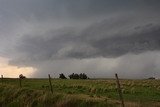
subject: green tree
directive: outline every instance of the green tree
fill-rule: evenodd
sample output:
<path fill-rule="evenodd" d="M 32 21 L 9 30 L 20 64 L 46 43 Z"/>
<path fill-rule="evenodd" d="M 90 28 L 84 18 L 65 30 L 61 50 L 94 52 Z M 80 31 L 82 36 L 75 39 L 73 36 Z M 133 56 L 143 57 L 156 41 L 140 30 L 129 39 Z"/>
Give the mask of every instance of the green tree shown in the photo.
<path fill-rule="evenodd" d="M 61 73 L 60 75 L 59 73 L 59 78 L 63 79 L 67 79 L 63 73 Z"/>

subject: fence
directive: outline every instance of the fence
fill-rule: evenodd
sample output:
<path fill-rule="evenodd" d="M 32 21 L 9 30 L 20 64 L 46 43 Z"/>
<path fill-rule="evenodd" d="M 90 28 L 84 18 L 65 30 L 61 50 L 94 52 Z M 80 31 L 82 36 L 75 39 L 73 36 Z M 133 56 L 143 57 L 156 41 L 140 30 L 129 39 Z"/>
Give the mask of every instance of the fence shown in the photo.
<path fill-rule="evenodd" d="M 117 89 L 121 103 L 122 107 L 126 106 L 124 104 L 124 102 L 121 88 L 119 81 L 118 74 L 115 74 L 116 81 L 117 87 Z M 50 87 L 50 91 L 53 93 L 52 81 L 50 80 L 52 79 L 50 74 L 48 74 L 49 85 Z M 19 87 L 22 88 L 23 86 L 23 78 L 24 80 L 23 76 L 19 76 L 18 80 L 19 82 Z M 4 77 L 5 76 L 1 75 L 1 83 L 4 84 Z"/>

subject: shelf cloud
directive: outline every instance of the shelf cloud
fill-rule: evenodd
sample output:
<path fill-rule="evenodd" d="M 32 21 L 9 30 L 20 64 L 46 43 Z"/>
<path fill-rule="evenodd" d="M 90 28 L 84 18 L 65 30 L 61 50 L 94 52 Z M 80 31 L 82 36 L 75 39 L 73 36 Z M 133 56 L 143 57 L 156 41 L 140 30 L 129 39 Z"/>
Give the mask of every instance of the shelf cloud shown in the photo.
<path fill-rule="evenodd" d="M 119 1 L 115 0 L 103 0 L 99 1 L 95 0 L 83 0 L 79 1 L 71 0 L 66 1 L 64 0 L 34 0 L 36 1 L 28 0 L 13 0 L 15 1 L 0 0 L 0 56 L 9 59 L 9 64 L 20 67 L 31 67 L 36 69 L 36 72 L 34 72 L 33 77 L 45 77 L 49 73 L 56 77 L 59 73 L 63 73 L 67 75 L 74 72 L 80 73 L 81 72 L 87 73 L 91 77 L 110 77 L 114 76 L 114 73 L 119 73 L 122 78 L 145 78 L 153 76 L 158 77 L 160 76 L 159 70 L 160 70 L 159 64 L 160 60 L 159 58 L 160 52 L 160 17 L 159 12 L 160 8 L 160 4 L 159 0 L 136 0 L 132 1 L 124 0 Z"/>

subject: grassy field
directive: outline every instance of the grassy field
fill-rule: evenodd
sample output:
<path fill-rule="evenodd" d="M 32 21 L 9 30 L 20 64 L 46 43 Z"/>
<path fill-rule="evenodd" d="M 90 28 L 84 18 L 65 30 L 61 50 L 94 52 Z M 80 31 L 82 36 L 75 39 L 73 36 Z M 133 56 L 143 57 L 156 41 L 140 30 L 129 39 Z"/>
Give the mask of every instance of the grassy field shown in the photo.
<path fill-rule="evenodd" d="M 100 80 L 101 79 L 93 80 L 70 80 L 52 79 L 52 81 L 53 93 L 51 93 L 49 84 L 48 79 L 26 79 L 22 80 L 22 88 L 20 88 L 18 79 L 5 79 L 4 78 L 3 83 L 4 84 L 0 83 L 0 107 L 120 107 L 119 95 L 118 94 L 116 85 L 116 81 L 112 79 Z M 122 87 L 122 91 L 126 107 L 160 107 L 160 80 L 120 80 L 121 85 Z"/>

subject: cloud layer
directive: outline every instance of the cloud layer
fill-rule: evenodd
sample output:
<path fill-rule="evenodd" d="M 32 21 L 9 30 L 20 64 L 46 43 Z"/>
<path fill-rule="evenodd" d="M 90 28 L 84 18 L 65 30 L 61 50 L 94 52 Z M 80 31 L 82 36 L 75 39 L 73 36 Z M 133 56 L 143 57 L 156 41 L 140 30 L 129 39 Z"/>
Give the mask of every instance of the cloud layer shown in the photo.
<path fill-rule="evenodd" d="M 33 77 L 39 76 L 44 77 L 49 73 L 57 75 L 62 72 L 68 75 L 69 73 L 76 72 L 84 72 L 88 74 L 92 77 L 112 77 L 117 72 L 120 74 L 127 74 L 120 76 L 127 78 L 142 78 L 152 76 L 160 77 L 160 73 L 158 73 L 159 68 L 158 59 L 160 47 L 160 15 L 158 14 L 160 9 L 160 2 L 157 0 L 138 0 L 132 1 L 124 0 L 120 1 L 112 0 L 103 0 L 99 1 L 95 0 L 85 0 L 77 1 L 71 0 L 67 1 L 63 0 L 49 0 L 45 1 L 41 0 L 37 1 L 27 0 L 18 0 L 12 1 L 0 0 L 0 35 L 1 39 L 0 46 L 0 55 L 10 59 L 9 63 L 20 67 L 25 66 L 33 67 L 37 69 Z"/>

